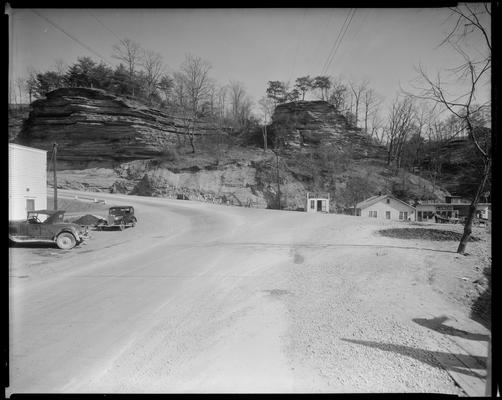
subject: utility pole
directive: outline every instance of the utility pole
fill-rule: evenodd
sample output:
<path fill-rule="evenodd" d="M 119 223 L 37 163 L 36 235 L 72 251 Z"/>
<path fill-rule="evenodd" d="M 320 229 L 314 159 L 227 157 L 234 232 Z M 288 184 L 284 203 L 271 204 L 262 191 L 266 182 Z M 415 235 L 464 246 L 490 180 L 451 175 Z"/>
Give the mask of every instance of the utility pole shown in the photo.
<path fill-rule="evenodd" d="M 53 152 L 52 156 L 53 160 L 53 175 L 54 195 L 54 210 L 57 210 L 57 170 L 56 172 L 57 166 L 57 143 L 53 143 Z"/>
<path fill-rule="evenodd" d="M 277 184 L 277 198 L 278 208 L 280 211 L 281 207 L 281 203 L 280 199 L 281 199 L 280 187 L 280 183 L 279 178 L 280 178 L 279 173 L 279 158 L 278 153 L 274 151 L 274 152 L 276 156 L 276 166 Z"/>

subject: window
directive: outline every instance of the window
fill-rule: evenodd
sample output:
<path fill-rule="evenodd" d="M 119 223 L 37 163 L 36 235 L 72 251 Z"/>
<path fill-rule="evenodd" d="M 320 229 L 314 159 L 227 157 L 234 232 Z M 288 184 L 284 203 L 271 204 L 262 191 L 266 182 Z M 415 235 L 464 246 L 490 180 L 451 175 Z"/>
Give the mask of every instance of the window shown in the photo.
<path fill-rule="evenodd" d="M 313 211 L 315 208 L 315 200 L 311 200 L 310 203 L 310 207 Z"/>
<path fill-rule="evenodd" d="M 373 217 L 375 217 L 376 219 L 377 215 L 377 211 L 373 211 Z"/>
<path fill-rule="evenodd" d="M 391 217 L 391 212 L 390 211 L 386 211 L 386 219 L 390 219 Z"/>
<path fill-rule="evenodd" d="M 387 205 L 388 204 L 390 204 L 390 200 L 388 197 L 386 200 Z"/>
<path fill-rule="evenodd" d="M 377 211 L 369 211 L 369 217 L 375 217 L 376 219 L 377 215 Z"/>
<path fill-rule="evenodd" d="M 404 212 L 404 220 L 408 220 L 408 212 Z"/>
<path fill-rule="evenodd" d="M 399 213 L 399 220 L 403 220 L 403 213 L 401 210 Z"/>

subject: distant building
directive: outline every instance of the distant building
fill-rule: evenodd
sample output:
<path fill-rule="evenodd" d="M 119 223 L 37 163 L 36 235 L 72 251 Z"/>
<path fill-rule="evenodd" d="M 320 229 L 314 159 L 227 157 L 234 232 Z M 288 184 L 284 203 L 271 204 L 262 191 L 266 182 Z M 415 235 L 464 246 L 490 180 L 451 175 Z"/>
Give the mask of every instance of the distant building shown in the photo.
<path fill-rule="evenodd" d="M 361 202 L 356 205 L 356 215 L 361 216 L 391 220 L 399 220 L 406 221 L 408 220 L 415 221 L 415 207 L 390 195 L 378 195 L 369 198 Z"/>
<path fill-rule="evenodd" d="M 330 198 L 329 193 L 307 193 L 307 206 L 306 208 L 307 212 L 318 212 L 329 213 L 330 207 Z"/>
<path fill-rule="evenodd" d="M 8 156 L 9 164 L 9 220 L 13 220 L 26 219 L 28 210 L 47 209 L 47 151 L 14 144 L 9 144 L 9 152 Z"/>
<path fill-rule="evenodd" d="M 417 212 L 417 221 L 436 222 L 436 215 L 442 218 L 451 219 L 462 219 L 467 217 L 469 211 L 470 203 L 469 201 L 458 196 L 446 196 L 444 202 L 429 200 L 419 202 L 416 206 Z M 478 203 L 476 210 L 476 218 L 485 219 L 491 219 L 491 203 Z"/>

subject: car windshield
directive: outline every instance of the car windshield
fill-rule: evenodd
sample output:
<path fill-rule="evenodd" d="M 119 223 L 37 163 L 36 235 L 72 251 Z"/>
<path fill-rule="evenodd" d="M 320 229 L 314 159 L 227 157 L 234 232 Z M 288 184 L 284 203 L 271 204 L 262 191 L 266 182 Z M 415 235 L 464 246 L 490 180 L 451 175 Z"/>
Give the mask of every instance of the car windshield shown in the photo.
<path fill-rule="evenodd" d="M 63 222 L 64 217 L 64 213 L 62 212 L 58 212 L 53 214 L 37 212 L 29 212 L 28 215 L 28 221 L 31 223 L 44 223 L 48 224 L 57 223 Z"/>
<path fill-rule="evenodd" d="M 131 211 L 131 209 L 127 207 L 128 208 L 111 208 L 109 211 L 110 215 L 120 215 L 128 213 L 132 212 Z"/>

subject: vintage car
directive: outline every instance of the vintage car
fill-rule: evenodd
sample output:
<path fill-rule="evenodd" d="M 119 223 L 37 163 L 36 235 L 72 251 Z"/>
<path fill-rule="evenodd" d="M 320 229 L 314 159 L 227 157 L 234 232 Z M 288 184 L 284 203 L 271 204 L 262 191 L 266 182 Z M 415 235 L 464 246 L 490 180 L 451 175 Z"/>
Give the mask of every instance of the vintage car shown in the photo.
<path fill-rule="evenodd" d="M 106 220 L 104 219 L 98 221 L 96 225 L 97 229 L 114 228 L 118 228 L 121 230 L 125 229 L 125 227 L 133 227 L 137 224 L 137 220 L 134 214 L 134 208 L 131 206 L 114 206 L 109 208 L 109 213 Z"/>
<path fill-rule="evenodd" d="M 80 244 L 89 238 L 87 228 L 73 223 L 64 222 L 64 210 L 37 210 L 28 212 L 26 220 L 14 221 L 9 221 L 9 239 L 15 243 L 54 243 L 61 249 L 68 250 Z"/>

